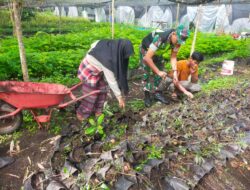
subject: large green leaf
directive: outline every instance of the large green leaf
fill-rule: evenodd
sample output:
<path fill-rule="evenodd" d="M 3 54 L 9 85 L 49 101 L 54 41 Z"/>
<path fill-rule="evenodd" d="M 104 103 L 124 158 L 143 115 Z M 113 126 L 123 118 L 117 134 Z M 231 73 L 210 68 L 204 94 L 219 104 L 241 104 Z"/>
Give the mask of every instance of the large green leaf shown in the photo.
<path fill-rule="evenodd" d="M 94 135 L 96 131 L 96 127 L 92 126 L 93 127 L 90 127 L 85 130 L 85 134 L 88 135 Z"/>
<path fill-rule="evenodd" d="M 97 125 L 101 125 L 103 121 L 105 116 L 103 115 L 105 114 L 101 114 L 98 118 L 97 121 Z"/>
<path fill-rule="evenodd" d="M 94 119 L 90 118 L 89 121 L 89 122 L 92 126 L 96 126 L 96 121 L 95 123 Z"/>

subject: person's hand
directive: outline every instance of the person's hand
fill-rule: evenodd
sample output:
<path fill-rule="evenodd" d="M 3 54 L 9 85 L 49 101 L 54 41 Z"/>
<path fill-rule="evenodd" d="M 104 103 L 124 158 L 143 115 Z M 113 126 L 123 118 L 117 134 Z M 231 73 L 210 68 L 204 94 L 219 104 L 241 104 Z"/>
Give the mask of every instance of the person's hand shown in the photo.
<path fill-rule="evenodd" d="M 194 97 L 192 93 L 188 91 L 184 93 L 188 96 L 188 97 L 192 99 Z"/>
<path fill-rule="evenodd" d="M 195 67 L 191 67 L 190 69 L 190 73 L 193 74 L 196 72 L 196 68 Z"/>
<path fill-rule="evenodd" d="M 122 96 L 121 96 L 118 98 L 119 106 L 122 110 L 123 109 L 125 108 L 125 102 Z"/>
<path fill-rule="evenodd" d="M 165 79 L 167 77 L 167 73 L 163 71 L 159 71 L 158 73 L 158 77 L 159 76 L 163 79 Z"/>

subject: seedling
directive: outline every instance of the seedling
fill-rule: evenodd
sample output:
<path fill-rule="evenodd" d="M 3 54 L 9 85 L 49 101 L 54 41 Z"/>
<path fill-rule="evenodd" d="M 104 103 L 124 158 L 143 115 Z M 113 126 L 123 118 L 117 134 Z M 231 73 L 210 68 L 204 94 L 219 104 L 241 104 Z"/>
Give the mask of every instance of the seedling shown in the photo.
<path fill-rule="evenodd" d="M 93 135 L 98 134 L 103 138 L 107 135 L 104 132 L 102 124 L 105 116 L 103 115 L 105 114 L 101 114 L 97 119 L 96 121 L 92 118 L 89 119 L 88 122 L 90 125 L 91 126 L 85 129 L 85 134 L 89 136 L 95 136 Z"/>
<path fill-rule="evenodd" d="M 200 154 L 202 153 L 197 153 L 195 156 L 195 163 L 198 165 L 202 165 L 204 162 L 205 161 L 202 155 Z"/>

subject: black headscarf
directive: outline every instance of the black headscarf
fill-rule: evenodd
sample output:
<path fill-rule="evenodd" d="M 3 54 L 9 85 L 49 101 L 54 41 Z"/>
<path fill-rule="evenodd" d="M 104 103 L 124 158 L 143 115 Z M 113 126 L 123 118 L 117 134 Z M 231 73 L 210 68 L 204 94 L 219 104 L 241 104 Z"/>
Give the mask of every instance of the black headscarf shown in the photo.
<path fill-rule="evenodd" d="M 133 46 L 131 42 L 131 41 L 124 39 L 119 39 L 117 40 L 100 40 L 97 44 L 88 54 L 92 55 L 94 57 L 107 68 L 114 73 L 115 76 L 118 83 L 119 87 L 124 94 L 128 94 L 127 69 L 128 71 L 129 58 L 134 52 Z"/>

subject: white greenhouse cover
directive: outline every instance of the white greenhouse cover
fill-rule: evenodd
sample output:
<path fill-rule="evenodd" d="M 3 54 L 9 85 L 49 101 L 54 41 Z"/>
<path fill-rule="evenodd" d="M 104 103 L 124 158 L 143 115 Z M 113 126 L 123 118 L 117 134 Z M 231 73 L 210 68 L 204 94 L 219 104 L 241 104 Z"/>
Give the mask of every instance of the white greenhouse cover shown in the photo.
<path fill-rule="evenodd" d="M 157 22 L 164 20 L 163 19 L 164 12 L 163 11 L 159 6 L 154 6 L 150 7 L 148 11 L 141 17 L 142 18 L 138 20 L 138 25 L 145 27 L 151 27 L 155 28 L 159 27 L 159 24 Z"/>
<path fill-rule="evenodd" d="M 250 31 L 250 19 L 248 18 L 239 18 L 241 19 L 236 19 L 231 26 L 230 31 L 234 33 L 239 33 L 243 32 Z"/>
<path fill-rule="evenodd" d="M 106 22 L 107 20 L 105 13 L 105 12 L 104 8 L 95 8 L 95 12 L 94 10 L 95 14 L 95 21 L 98 22 Z"/>
<path fill-rule="evenodd" d="M 116 9 L 115 14 L 116 12 L 115 17 L 115 19 L 117 23 L 123 23 L 130 24 L 134 24 L 135 18 L 135 14 L 134 9 L 128 6 L 120 6 Z"/>
<path fill-rule="evenodd" d="M 230 33 L 235 32 L 250 31 L 250 26 L 249 28 L 250 21 L 249 16 L 247 13 L 250 6 L 250 4 L 237 4 L 237 6 L 228 4 L 212 4 L 208 5 L 202 5 L 200 21 L 198 29 L 203 32 L 214 32 L 212 31 Z M 115 6 L 115 21 L 119 23 L 136 24 L 143 27 L 164 29 L 173 27 L 176 18 L 175 18 L 177 8 L 175 4 L 170 6 L 141 6 L 141 9 L 137 9 L 133 6 Z M 101 7 L 96 7 L 91 8 L 85 7 L 82 12 L 81 16 L 85 18 L 92 19 L 98 22 L 104 22 L 111 21 L 107 18 L 109 17 L 110 7 L 106 7 L 106 11 L 104 10 L 105 6 Z M 181 15 L 178 21 L 188 27 L 191 22 L 196 23 L 197 19 L 197 14 L 198 6 L 189 6 L 183 5 L 181 9 L 185 10 L 185 15 Z M 76 6 L 70 6 L 67 13 L 65 13 L 64 7 L 56 7 L 54 11 L 54 15 L 59 15 L 59 10 L 62 16 L 66 15 L 70 17 L 78 17 L 78 10 Z M 234 10 L 235 6 L 238 8 Z M 139 17 L 135 17 L 136 14 Z"/>
<path fill-rule="evenodd" d="M 229 26 L 228 12 L 225 5 L 222 5 L 216 6 L 211 5 L 209 6 L 202 7 L 201 11 L 201 15 L 199 27 L 198 27 L 200 31 L 205 32 L 211 32 L 215 29 L 224 28 Z M 188 26 L 190 22 L 192 22 L 196 23 L 197 19 L 197 14 L 198 16 L 197 10 L 198 12 L 198 7 L 194 7 L 188 6 L 187 9 L 187 15 L 184 15 L 181 20 L 181 23 L 187 26 Z"/>
<path fill-rule="evenodd" d="M 53 13 L 54 15 L 59 16 L 60 16 L 59 8 L 57 7 L 55 7 L 55 9 Z"/>
<path fill-rule="evenodd" d="M 220 5 L 217 13 L 217 16 L 215 24 L 215 31 L 222 32 L 228 31 L 229 26 L 230 28 L 229 19 L 229 15 L 233 14 L 232 13 L 232 6 L 230 5 L 221 5 L 221 7 Z"/>
<path fill-rule="evenodd" d="M 83 10 L 82 13 L 82 17 L 88 19 L 88 12 L 85 10 Z"/>
<path fill-rule="evenodd" d="M 166 23 L 164 26 L 167 28 L 171 28 L 173 24 L 173 16 L 172 12 L 170 8 L 166 8 L 166 9 L 164 13 L 162 21 L 165 21 Z M 161 28 L 164 29 L 164 27 Z"/>
<path fill-rule="evenodd" d="M 78 17 L 78 12 L 77 7 L 73 6 L 70 6 L 69 9 L 68 13 L 68 17 Z"/>
<path fill-rule="evenodd" d="M 53 14 L 57 16 L 60 16 L 61 13 L 61 16 L 66 16 L 66 12 L 64 8 L 65 7 L 58 8 L 60 7 L 55 7 L 54 13 Z"/>

